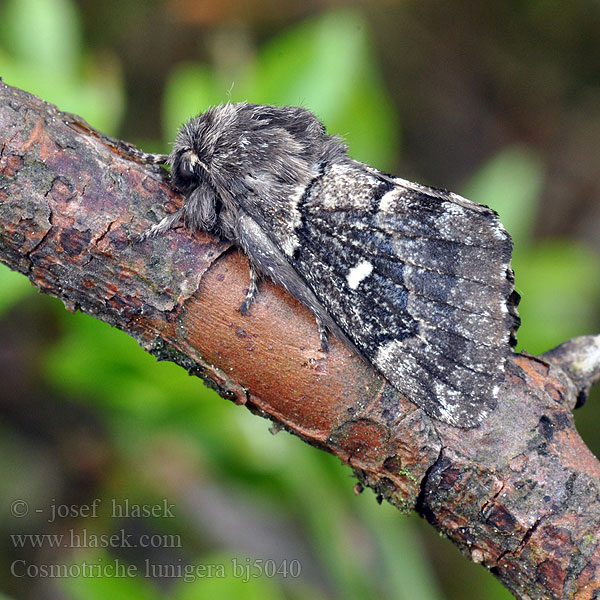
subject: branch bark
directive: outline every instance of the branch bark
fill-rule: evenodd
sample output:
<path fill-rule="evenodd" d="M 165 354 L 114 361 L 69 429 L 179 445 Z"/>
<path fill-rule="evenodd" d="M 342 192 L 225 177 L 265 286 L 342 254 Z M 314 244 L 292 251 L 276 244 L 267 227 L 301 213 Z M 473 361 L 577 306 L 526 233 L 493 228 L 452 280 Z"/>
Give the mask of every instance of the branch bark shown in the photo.
<path fill-rule="evenodd" d="M 510 358 L 498 408 L 478 429 L 461 430 L 431 420 L 334 338 L 327 356 L 320 351 L 319 336 L 311 313 L 279 287 L 263 281 L 259 298 L 246 317 L 237 312 L 249 283 L 247 259 L 223 243 L 204 235 L 191 236 L 182 226 L 159 238 L 132 245 L 129 239 L 181 204 L 181 199 L 166 183 L 161 169 L 136 163 L 127 145 L 95 131 L 80 118 L 63 112 L 35 97 L 0 82 L 0 260 L 26 275 L 39 289 L 62 299 L 69 311 L 79 309 L 127 332 L 157 358 L 175 361 L 223 395 L 276 422 L 308 442 L 334 454 L 352 467 L 359 480 L 405 512 L 414 509 L 454 542 L 467 557 L 486 566 L 517 598 L 600 598 L 600 465 L 575 431 L 571 410 L 600 375 L 600 336 L 575 339 L 542 356 L 515 355 Z"/>

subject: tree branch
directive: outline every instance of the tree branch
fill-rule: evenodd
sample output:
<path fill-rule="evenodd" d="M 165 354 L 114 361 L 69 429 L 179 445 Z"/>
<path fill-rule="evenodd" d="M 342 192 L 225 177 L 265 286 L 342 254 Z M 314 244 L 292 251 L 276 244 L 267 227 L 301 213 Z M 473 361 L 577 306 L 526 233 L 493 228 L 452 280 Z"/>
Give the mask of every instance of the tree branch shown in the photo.
<path fill-rule="evenodd" d="M 543 359 L 559 367 L 566 372 L 577 388 L 577 403 L 575 407 L 581 406 L 587 398 L 591 387 L 600 380 L 600 335 L 595 336 L 583 336 L 569 340 L 542 355 Z"/>
<path fill-rule="evenodd" d="M 182 226 L 154 240 L 132 245 L 129 240 L 181 204 L 181 199 L 165 182 L 161 169 L 136 163 L 127 145 L 96 132 L 78 117 L 66 114 L 26 93 L 0 83 L 0 260 L 26 275 L 40 289 L 62 299 L 69 310 L 81 309 L 127 332 L 160 359 L 172 360 L 203 379 L 223 396 L 277 422 L 309 443 L 335 454 L 353 468 L 359 480 L 404 511 L 414 508 L 474 561 L 485 565 L 519 598 L 597 598 L 600 594 L 600 465 L 574 429 L 571 409 L 599 376 L 600 336 L 572 340 L 538 358 L 519 354 L 510 358 L 497 410 L 480 428 L 465 431 L 431 420 L 335 339 L 327 356 L 319 350 L 319 338 L 312 314 L 283 290 L 267 281 L 261 283 L 261 294 L 246 317 L 237 312 L 249 283 L 247 258 L 205 234 L 192 236 Z"/>

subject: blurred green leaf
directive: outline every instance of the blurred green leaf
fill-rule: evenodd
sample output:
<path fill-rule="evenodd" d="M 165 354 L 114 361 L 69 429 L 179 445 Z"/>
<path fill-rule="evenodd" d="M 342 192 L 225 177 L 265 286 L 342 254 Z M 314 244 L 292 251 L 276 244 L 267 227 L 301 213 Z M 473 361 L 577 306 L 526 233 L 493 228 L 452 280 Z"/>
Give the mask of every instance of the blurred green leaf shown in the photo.
<path fill-rule="evenodd" d="M 504 226 L 513 239 L 516 249 L 530 242 L 543 182 L 543 168 L 539 158 L 524 146 L 514 146 L 502 150 L 477 171 L 463 190 L 464 195 L 471 200 L 488 206 L 497 211 Z"/>
<path fill-rule="evenodd" d="M 159 600 L 161 596 L 152 585 L 150 581 L 143 578 L 143 572 L 141 568 L 131 567 L 121 559 L 116 560 L 106 553 L 86 554 L 85 557 L 72 563 L 73 573 L 76 574 L 78 568 L 82 574 L 58 579 L 69 600 L 105 600 L 109 598 L 117 598 L 121 600 Z"/>
<path fill-rule="evenodd" d="M 61 72 L 64 77 L 73 77 L 77 61 L 81 53 L 81 35 L 78 14 L 71 0 L 6 0 L 1 13 L 1 31 L 5 48 L 12 56 L 31 68 L 44 72 Z"/>
<path fill-rule="evenodd" d="M 257 57 L 256 71 L 251 81 L 246 84 L 247 89 L 258 102 L 273 101 L 295 105 L 307 103 L 310 108 L 317 110 L 323 119 L 338 115 L 341 107 L 347 102 L 347 97 L 340 93 L 352 94 L 367 69 L 375 66 L 369 63 L 366 24 L 360 14 L 347 10 L 340 10 L 328 13 L 287 30 L 270 40 L 260 51 Z"/>
<path fill-rule="evenodd" d="M 519 346 L 533 354 L 541 353 L 574 336 L 589 334 L 595 329 L 598 301 L 600 297 L 600 257 L 577 241 L 563 240 L 550 240 L 523 251 L 515 253 L 514 264 L 517 291 L 522 295 L 519 311 L 522 319 L 522 325 L 518 333 Z"/>
<path fill-rule="evenodd" d="M 35 293 L 35 288 L 23 274 L 13 271 L 0 262 L 0 289 L 2 292 L 0 295 L 0 317 L 8 310 L 26 297 Z"/>
<path fill-rule="evenodd" d="M 263 576 L 245 578 L 244 567 L 254 564 L 252 559 L 223 554 L 210 554 L 202 557 L 196 565 L 188 565 L 189 575 L 188 581 L 180 581 L 169 596 L 169 600 L 213 600 L 217 598 L 221 600 L 238 600 L 242 597 L 246 600 L 282 600 L 286 597 L 279 587 L 277 579 Z M 240 570 L 236 574 L 234 570 L 234 560 L 236 560 Z M 250 569 L 250 573 L 258 574 L 258 570 Z"/>
<path fill-rule="evenodd" d="M 380 505 L 372 501 L 371 494 L 367 492 L 359 507 L 363 518 L 378 546 L 377 564 L 381 567 L 381 582 L 386 591 L 385 597 L 397 600 L 411 600 L 415 598 L 422 600 L 439 600 L 444 598 L 428 560 L 420 535 L 416 515 L 401 516 L 396 508 L 387 503 Z M 412 552 L 405 552 L 408 547 Z"/>
<path fill-rule="evenodd" d="M 108 133 L 115 133 L 123 111 L 124 99 L 120 69 L 116 58 L 106 54 L 97 59 L 83 54 L 81 40 L 81 26 L 77 9 L 72 0 L 7 0 L 0 10 L 0 74 L 6 83 L 23 89 L 57 105 L 63 111 L 78 113 L 94 126 Z"/>
<path fill-rule="evenodd" d="M 175 133 L 184 122 L 210 106 L 227 101 L 227 96 L 223 94 L 224 88 L 214 70 L 202 65 L 187 63 L 175 68 L 170 75 L 166 87 L 163 108 L 163 121 L 167 139 L 172 143 Z"/>
<path fill-rule="evenodd" d="M 205 387 L 200 379 L 188 376 L 184 369 L 170 362 L 160 362 L 140 348 L 134 339 L 102 322 L 81 313 L 69 315 L 61 311 L 60 316 L 69 322 L 63 337 L 46 357 L 45 370 L 49 381 L 58 389 L 72 396 L 92 397 L 98 406 L 120 418 L 133 417 L 138 424 L 138 428 L 164 426 L 168 423 L 168 415 L 177 414 L 184 407 L 189 421 L 193 410 L 203 396 L 218 397 Z"/>

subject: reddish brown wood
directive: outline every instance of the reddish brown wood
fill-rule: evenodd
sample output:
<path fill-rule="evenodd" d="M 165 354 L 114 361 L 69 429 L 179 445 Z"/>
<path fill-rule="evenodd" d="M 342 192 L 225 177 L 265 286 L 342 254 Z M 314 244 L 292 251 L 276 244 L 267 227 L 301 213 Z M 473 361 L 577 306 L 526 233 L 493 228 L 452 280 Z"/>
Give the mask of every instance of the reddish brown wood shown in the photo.
<path fill-rule="evenodd" d="M 171 360 L 203 378 L 224 396 L 278 422 L 308 442 L 335 454 L 353 467 L 358 478 L 402 510 L 415 509 L 452 540 L 469 559 L 485 565 L 519 598 L 600 598 L 600 466 L 574 429 L 571 413 L 579 392 L 592 380 L 578 381 L 569 367 L 569 352 L 548 355 L 547 362 L 530 356 L 514 356 L 509 362 L 498 409 L 480 428 L 465 431 L 432 421 L 335 339 L 327 356 L 320 351 L 315 321 L 304 307 L 271 282 L 263 282 L 260 297 L 245 318 L 237 311 L 249 282 L 247 260 L 235 250 L 205 235 L 191 236 L 182 226 L 159 238 L 134 245 L 128 241 L 182 201 L 165 183 L 160 169 L 135 163 L 122 143 L 94 131 L 78 117 L 68 115 L 24 92 L 0 83 L 0 260 L 25 274 L 40 289 L 62 299 L 69 310 L 81 309 L 127 332 L 159 358 Z"/>

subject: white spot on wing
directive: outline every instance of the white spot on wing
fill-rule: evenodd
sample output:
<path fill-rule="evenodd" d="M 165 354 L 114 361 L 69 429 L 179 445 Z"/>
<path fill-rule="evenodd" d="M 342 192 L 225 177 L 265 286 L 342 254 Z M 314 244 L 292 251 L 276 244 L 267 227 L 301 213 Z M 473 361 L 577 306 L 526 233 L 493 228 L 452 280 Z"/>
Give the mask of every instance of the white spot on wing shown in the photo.
<path fill-rule="evenodd" d="M 398 198 L 399 192 L 398 188 L 393 188 L 382 196 L 380 200 L 379 207 L 379 211 L 385 213 L 391 213 L 395 207 Z"/>
<path fill-rule="evenodd" d="M 360 262 L 355 266 L 349 270 L 347 277 L 347 281 L 350 288 L 354 290 L 357 289 L 358 285 L 367 277 L 370 275 L 373 269 L 373 265 L 368 261 L 365 260 Z"/>

